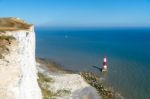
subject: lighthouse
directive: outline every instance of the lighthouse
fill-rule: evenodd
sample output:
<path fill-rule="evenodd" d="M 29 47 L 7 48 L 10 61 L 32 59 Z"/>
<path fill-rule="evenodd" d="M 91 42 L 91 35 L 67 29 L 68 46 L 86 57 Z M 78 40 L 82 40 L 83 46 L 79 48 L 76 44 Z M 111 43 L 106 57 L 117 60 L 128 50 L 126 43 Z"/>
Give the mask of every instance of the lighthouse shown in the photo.
<path fill-rule="evenodd" d="M 103 59 L 103 64 L 102 71 L 107 71 L 108 67 L 107 66 L 107 60 L 106 55 Z"/>

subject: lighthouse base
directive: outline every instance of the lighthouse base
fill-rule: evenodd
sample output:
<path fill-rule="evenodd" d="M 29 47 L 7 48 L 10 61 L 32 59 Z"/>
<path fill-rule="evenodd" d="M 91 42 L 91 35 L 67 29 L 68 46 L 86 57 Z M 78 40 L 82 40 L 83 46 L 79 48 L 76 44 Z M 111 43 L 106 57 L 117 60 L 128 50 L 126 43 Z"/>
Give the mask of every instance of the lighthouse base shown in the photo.
<path fill-rule="evenodd" d="M 101 71 L 104 72 L 102 71 L 107 71 L 107 65 L 105 65 L 103 66 Z"/>
<path fill-rule="evenodd" d="M 101 71 L 104 72 L 108 71 L 108 69 L 106 69 L 102 68 Z"/>
<path fill-rule="evenodd" d="M 107 66 L 106 65 L 102 67 L 101 71 L 104 72 L 108 70 Z"/>

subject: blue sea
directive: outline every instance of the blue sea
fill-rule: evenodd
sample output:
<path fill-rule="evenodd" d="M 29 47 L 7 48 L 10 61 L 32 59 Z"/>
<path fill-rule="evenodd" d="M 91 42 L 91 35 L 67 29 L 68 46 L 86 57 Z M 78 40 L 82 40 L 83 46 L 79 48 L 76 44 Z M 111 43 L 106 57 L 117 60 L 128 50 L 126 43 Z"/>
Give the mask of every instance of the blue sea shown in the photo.
<path fill-rule="evenodd" d="M 41 57 L 54 60 L 60 64 L 63 68 L 76 71 L 88 71 L 93 72 L 99 75 L 104 78 L 104 84 L 107 86 L 112 88 L 118 92 L 120 92 L 122 96 L 126 99 L 150 99 L 150 28 L 107 28 L 93 29 L 95 28 L 88 29 L 84 28 L 74 29 L 54 29 L 40 28 L 36 28 L 36 45 L 37 43 L 36 52 L 37 57 Z M 107 73 L 103 74 L 97 69 L 92 66 L 98 66 L 98 67 L 102 66 L 102 60 L 106 54 L 108 61 L 108 67 L 109 69 Z"/>

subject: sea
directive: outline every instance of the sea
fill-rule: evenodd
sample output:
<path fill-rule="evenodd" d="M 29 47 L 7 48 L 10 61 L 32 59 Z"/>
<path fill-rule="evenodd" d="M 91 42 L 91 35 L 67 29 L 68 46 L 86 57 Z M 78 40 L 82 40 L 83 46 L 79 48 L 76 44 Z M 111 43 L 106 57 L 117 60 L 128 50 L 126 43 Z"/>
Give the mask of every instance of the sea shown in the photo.
<path fill-rule="evenodd" d="M 95 73 L 103 78 L 103 82 L 106 86 L 111 88 L 122 95 L 126 99 L 150 99 L 150 28 L 67 28 L 53 28 L 45 28 L 39 27 L 35 29 L 36 33 L 36 56 L 40 57 L 53 60 L 62 65 L 59 65 L 66 69 L 76 71 L 86 71 Z M 104 74 L 97 69 L 93 66 L 101 67 L 104 55 L 106 56 L 108 61 L 108 71 L 104 73 Z"/>

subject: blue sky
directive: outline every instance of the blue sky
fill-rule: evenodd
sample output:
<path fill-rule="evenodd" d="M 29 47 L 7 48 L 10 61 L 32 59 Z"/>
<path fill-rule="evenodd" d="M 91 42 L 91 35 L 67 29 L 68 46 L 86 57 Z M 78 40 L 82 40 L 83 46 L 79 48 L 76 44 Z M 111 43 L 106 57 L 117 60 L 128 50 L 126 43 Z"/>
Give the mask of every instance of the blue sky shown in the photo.
<path fill-rule="evenodd" d="M 150 0 L 0 0 L 0 17 L 19 17 L 34 24 L 38 26 L 56 26 L 86 27 L 150 27 Z"/>

